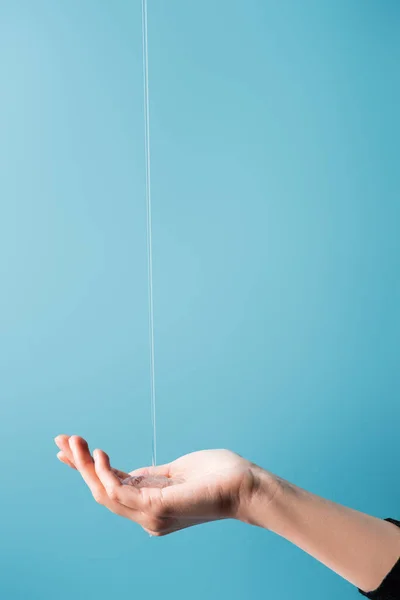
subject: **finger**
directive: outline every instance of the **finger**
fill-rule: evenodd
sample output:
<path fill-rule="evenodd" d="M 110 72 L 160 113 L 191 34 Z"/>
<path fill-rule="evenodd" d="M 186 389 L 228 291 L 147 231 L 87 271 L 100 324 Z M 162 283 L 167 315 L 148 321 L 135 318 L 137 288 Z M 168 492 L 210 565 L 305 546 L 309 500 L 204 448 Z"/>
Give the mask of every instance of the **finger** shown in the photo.
<path fill-rule="evenodd" d="M 105 497 L 106 496 L 104 488 L 96 473 L 93 460 L 90 454 L 87 442 L 82 438 L 78 436 L 71 436 L 69 440 L 69 444 L 73 457 L 74 462 L 82 477 L 90 489 L 95 500 L 100 503 L 104 503 Z"/>
<path fill-rule="evenodd" d="M 103 505 L 110 511 L 119 516 L 135 521 L 140 524 L 146 524 L 147 522 L 142 514 L 137 511 L 132 510 L 117 502 L 113 502 L 108 496 L 101 482 L 97 476 L 94 466 L 94 462 L 90 454 L 87 442 L 78 436 L 73 436 L 69 438 L 69 443 L 75 464 L 80 473 L 90 489 L 94 498 L 98 503 Z M 113 475 L 115 479 L 119 480 Z"/>
<path fill-rule="evenodd" d="M 138 491 L 130 488 L 134 493 L 132 494 L 126 494 L 126 488 L 116 476 L 115 471 L 110 465 L 110 460 L 108 455 L 102 450 L 94 450 L 93 454 L 94 460 L 94 467 L 97 475 L 103 486 L 112 505 L 120 507 L 113 511 L 119 514 L 123 513 L 124 516 L 135 522 L 144 528 L 151 528 L 164 527 L 164 523 L 148 515 L 142 510 L 143 506 L 140 506 L 140 495 Z"/>
<path fill-rule="evenodd" d="M 60 448 L 61 452 L 59 457 L 61 461 L 76 469 L 76 467 L 73 463 L 74 459 L 69 443 L 70 436 L 63 434 L 56 437 L 54 441 L 55 441 L 56 445 Z M 116 475 L 123 480 L 129 477 L 129 473 L 117 469 L 113 469 Z M 66 458 L 68 460 L 63 460 Z M 63 458 L 60 456 L 63 455 Z"/>
<path fill-rule="evenodd" d="M 145 501 L 141 490 L 130 486 L 123 485 L 113 472 L 110 466 L 110 461 L 108 455 L 104 452 L 100 450 L 94 450 L 95 468 L 96 473 L 99 479 L 107 493 L 108 497 L 113 501 L 118 502 L 128 508 L 138 511 L 142 511 L 146 512 L 148 505 Z"/>
<path fill-rule="evenodd" d="M 97 476 L 110 498 L 117 501 L 115 497 L 116 490 L 123 487 L 119 478 L 114 469 L 111 468 L 109 456 L 104 452 L 100 450 L 95 450 L 93 454 L 94 460 L 94 468 Z"/>
<path fill-rule="evenodd" d="M 54 441 L 58 447 L 63 453 L 70 462 L 74 463 L 73 455 L 71 450 L 70 447 L 69 442 L 70 436 L 68 435 L 63 434 L 58 436 L 57 436 Z"/>
<path fill-rule="evenodd" d="M 57 458 L 62 462 L 68 466 L 76 470 L 76 468 L 74 464 L 66 457 L 62 451 L 61 450 L 58 454 L 57 452 Z"/>
<path fill-rule="evenodd" d="M 140 490 L 127 486 L 121 484 L 110 465 L 110 460 L 107 454 L 99 449 L 93 452 L 95 471 L 108 495 L 113 511 L 126 517 L 140 525 L 146 531 L 156 536 L 162 535 L 166 532 L 172 531 L 174 527 L 177 527 L 176 520 L 170 517 L 165 517 L 160 513 L 163 512 L 154 510 L 155 502 L 146 501 L 146 494 L 141 494 Z M 157 496 L 158 490 L 154 490 Z"/>
<path fill-rule="evenodd" d="M 55 441 L 56 445 L 60 448 L 61 452 L 57 455 L 60 461 L 75 469 L 74 460 L 72 452 L 69 443 L 70 436 L 64 434 L 56 437 L 54 441 Z M 116 475 L 123 480 L 129 477 L 129 473 L 117 469 L 113 469 Z"/>

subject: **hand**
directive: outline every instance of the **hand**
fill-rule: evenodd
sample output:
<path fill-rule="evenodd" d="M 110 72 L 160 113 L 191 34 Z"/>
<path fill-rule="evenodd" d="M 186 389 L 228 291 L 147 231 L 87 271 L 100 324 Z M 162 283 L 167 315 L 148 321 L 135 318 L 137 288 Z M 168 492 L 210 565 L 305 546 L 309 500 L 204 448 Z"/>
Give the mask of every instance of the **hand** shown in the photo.
<path fill-rule="evenodd" d="M 278 479 L 271 475 L 267 474 L 255 465 L 234 453 L 227 450 L 206 450 L 186 455 L 171 463 L 165 465 L 140 469 L 127 473 L 112 469 L 107 454 L 100 450 L 95 450 L 92 458 L 86 440 L 77 436 L 64 436 L 57 436 L 55 441 L 61 451 L 57 456 L 61 461 L 78 470 L 89 487 L 96 501 L 115 513 L 136 522 L 152 535 L 161 536 L 201 523 L 230 518 L 234 518 L 250 522 L 249 513 L 253 495 L 259 488 L 260 473 L 263 473 L 263 491 L 268 490 L 267 495 L 272 499 L 279 484 Z M 124 478 L 130 476 L 163 476 L 179 482 L 164 488 L 144 487 L 140 489 L 122 484 L 119 477 Z M 264 486 L 267 478 L 268 485 Z"/>

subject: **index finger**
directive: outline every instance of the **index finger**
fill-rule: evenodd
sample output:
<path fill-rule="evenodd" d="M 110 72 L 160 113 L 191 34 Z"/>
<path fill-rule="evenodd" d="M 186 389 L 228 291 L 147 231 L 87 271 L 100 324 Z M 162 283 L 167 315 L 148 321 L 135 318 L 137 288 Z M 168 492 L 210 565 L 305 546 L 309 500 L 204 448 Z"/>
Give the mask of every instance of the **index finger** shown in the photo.
<path fill-rule="evenodd" d="M 100 450 L 95 450 L 93 454 L 95 460 L 94 465 L 95 471 L 100 481 L 104 487 L 110 499 L 124 505 L 129 508 L 136 510 L 144 510 L 148 507 L 140 490 L 131 486 L 123 485 L 118 477 L 114 473 L 111 467 L 108 455 L 104 452 Z"/>

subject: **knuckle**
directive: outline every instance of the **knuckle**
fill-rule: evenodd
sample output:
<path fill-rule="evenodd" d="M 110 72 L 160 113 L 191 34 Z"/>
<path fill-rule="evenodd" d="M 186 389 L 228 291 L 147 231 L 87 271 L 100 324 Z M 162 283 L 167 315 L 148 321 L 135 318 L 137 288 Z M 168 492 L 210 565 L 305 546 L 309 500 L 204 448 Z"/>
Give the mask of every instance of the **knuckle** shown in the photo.
<path fill-rule="evenodd" d="M 87 472 L 93 465 L 93 461 L 92 463 L 91 459 L 83 459 L 85 460 L 81 460 L 78 462 L 79 468 L 82 472 Z"/>

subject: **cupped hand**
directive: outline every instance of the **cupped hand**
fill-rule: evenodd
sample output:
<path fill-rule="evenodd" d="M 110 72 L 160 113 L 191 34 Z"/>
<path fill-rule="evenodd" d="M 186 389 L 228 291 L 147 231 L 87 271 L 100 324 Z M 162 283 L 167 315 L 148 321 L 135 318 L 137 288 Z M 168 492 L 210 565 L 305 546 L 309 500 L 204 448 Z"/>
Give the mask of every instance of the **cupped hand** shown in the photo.
<path fill-rule="evenodd" d="M 94 450 L 92 459 L 87 442 L 82 437 L 61 435 L 55 441 L 60 450 L 57 456 L 62 462 L 79 471 L 92 493 L 94 499 L 114 513 L 129 519 L 141 525 L 145 531 L 155 536 L 162 536 L 194 525 L 217 520 L 232 518 L 247 520 L 247 511 L 258 485 L 258 467 L 233 452 L 226 450 L 207 450 L 188 454 L 168 464 L 138 469 L 129 473 L 113 469 L 107 454 L 100 450 Z M 122 484 L 120 480 L 130 476 L 160 476 L 168 478 L 173 484 L 162 488 L 146 487 L 138 488 Z M 271 476 L 267 494 L 273 497 L 278 482 Z"/>

